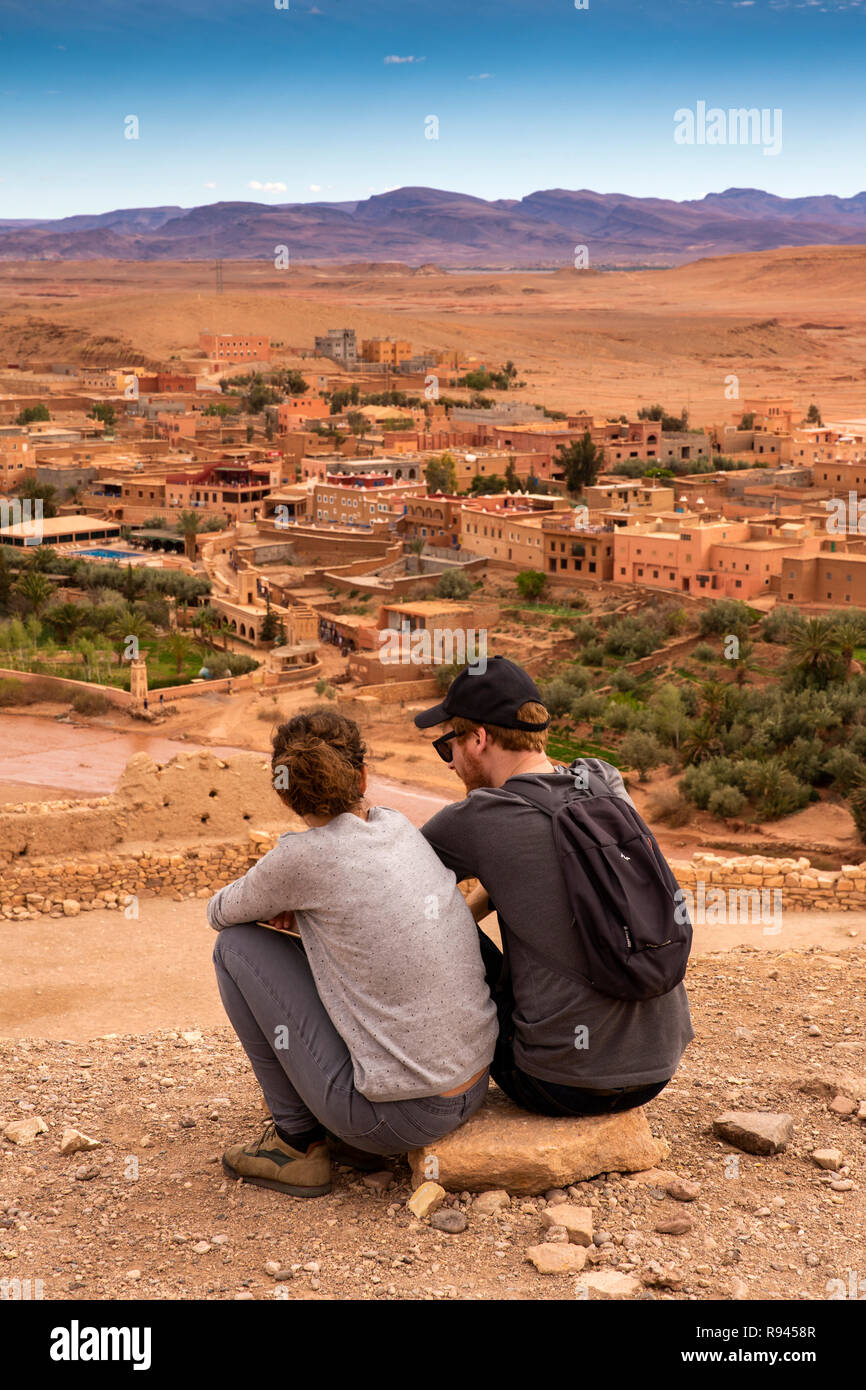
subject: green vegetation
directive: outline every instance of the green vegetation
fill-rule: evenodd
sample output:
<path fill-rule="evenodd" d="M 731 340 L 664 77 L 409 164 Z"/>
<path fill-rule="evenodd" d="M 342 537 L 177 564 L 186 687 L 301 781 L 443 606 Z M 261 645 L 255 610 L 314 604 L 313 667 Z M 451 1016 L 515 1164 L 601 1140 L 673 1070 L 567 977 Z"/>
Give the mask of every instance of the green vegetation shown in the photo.
<path fill-rule="evenodd" d="M 431 458 L 425 467 L 424 476 L 427 484 L 428 492 L 437 492 L 447 494 L 455 494 L 457 487 L 456 460 L 450 452 L 446 451 L 439 456 Z"/>
<path fill-rule="evenodd" d="M 468 576 L 459 570 L 454 569 L 444 571 L 437 582 L 433 592 L 436 597 L 448 599 L 465 599 L 471 594 L 473 586 Z"/>
<path fill-rule="evenodd" d="M 603 462 L 603 450 L 594 444 L 589 430 L 586 430 L 581 439 L 572 441 L 569 445 L 559 445 L 553 461 L 555 465 L 563 468 L 568 492 L 574 496 L 579 494 L 588 486 L 593 485 Z"/>
<path fill-rule="evenodd" d="M 19 426 L 24 426 L 37 421 L 43 422 L 51 419 L 50 413 L 47 406 L 43 403 L 32 406 L 23 408 L 16 417 L 15 423 Z"/>
<path fill-rule="evenodd" d="M 547 581 L 545 574 L 541 571 L 529 569 L 519 572 L 516 578 L 516 586 L 522 597 L 530 601 L 539 598 L 546 587 Z"/>
<path fill-rule="evenodd" d="M 683 824 L 683 806 L 697 807 L 721 818 L 757 822 L 777 819 L 799 810 L 824 793 L 845 800 L 866 843 L 866 677 L 853 667 L 857 651 L 866 645 L 866 615 L 848 611 L 810 619 L 789 607 L 764 616 L 739 601 L 720 601 L 700 611 L 696 625 L 704 640 L 694 650 L 694 672 L 685 667 L 637 676 L 622 665 L 658 648 L 684 627 L 684 616 L 675 604 L 649 604 L 642 613 L 600 619 L 596 641 L 590 623 L 579 661 L 571 662 L 539 688 L 555 722 L 552 736 L 585 749 L 584 730 L 599 743 L 613 742 L 623 765 L 636 769 L 642 781 L 663 763 L 680 776 L 678 791 L 660 806 L 659 818 Z M 754 654 L 768 649 L 764 644 L 782 647 L 782 656 L 759 667 Z M 596 675 L 588 668 L 600 663 L 611 672 Z M 716 662 L 713 680 L 700 673 Z M 597 691 L 606 681 L 612 689 L 608 695 Z"/>

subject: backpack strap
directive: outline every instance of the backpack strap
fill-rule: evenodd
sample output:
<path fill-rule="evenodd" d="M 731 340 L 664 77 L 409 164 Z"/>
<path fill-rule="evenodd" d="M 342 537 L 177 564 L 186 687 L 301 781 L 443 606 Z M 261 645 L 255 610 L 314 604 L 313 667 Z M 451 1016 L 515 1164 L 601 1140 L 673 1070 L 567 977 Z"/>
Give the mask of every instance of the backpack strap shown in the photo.
<path fill-rule="evenodd" d="M 552 972 L 570 979 L 575 982 L 592 987 L 589 979 L 579 972 L 571 969 L 542 951 L 533 943 L 511 926 L 496 909 L 501 928 L 504 925 L 540 963 Z M 512 792 L 516 798 L 524 801 L 552 818 L 564 803 L 552 804 L 541 789 L 534 787 Z M 585 789 L 573 788 L 575 795 L 568 797 L 566 801 L 582 799 L 594 795 L 611 796 L 615 795 L 604 780 L 592 769 L 587 769 L 587 775 L 590 785 Z M 577 919 L 572 915 L 572 925 L 577 929 Z"/>

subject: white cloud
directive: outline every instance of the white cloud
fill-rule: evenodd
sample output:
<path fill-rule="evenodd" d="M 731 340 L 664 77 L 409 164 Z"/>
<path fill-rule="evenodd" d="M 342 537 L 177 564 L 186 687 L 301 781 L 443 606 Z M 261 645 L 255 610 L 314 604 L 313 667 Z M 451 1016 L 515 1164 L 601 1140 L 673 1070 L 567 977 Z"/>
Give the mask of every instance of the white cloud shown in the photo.
<path fill-rule="evenodd" d="M 207 181 L 202 185 L 208 189 L 215 189 L 217 185 L 212 181 Z"/>
<path fill-rule="evenodd" d="M 469 80 L 485 80 L 491 78 L 492 74 L 484 72 L 479 74 L 470 76 Z M 753 3 L 753 0 L 745 0 L 745 3 Z"/>
<path fill-rule="evenodd" d="M 321 191 L 321 185 L 315 184 L 311 184 L 308 191 L 317 193 Z"/>
<path fill-rule="evenodd" d="M 268 192 L 283 192 L 287 191 L 287 184 L 279 181 L 268 181 L 250 180 L 247 186 L 251 189 Z"/>
<path fill-rule="evenodd" d="M 384 64 L 404 64 L 421 63 L 427 60 L 423 57 L 417 57 L 413 55 L 402 56 L 394 55 L 389 55 L 384 58 Z"/>

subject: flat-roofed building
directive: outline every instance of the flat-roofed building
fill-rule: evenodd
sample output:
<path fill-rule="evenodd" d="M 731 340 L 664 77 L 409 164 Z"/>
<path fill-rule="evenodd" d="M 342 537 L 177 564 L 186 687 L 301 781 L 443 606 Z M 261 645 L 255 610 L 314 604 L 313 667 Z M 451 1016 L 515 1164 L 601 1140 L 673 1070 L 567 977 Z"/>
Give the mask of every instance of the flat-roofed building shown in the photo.
<path fill-rule="evenodd" d="M 562 512 L 542 518 L 543 563 L 537 566 L 550 576 L 591 578 L 600 581 L 609 581 L 613 576 L 614 528 L 611 524 L 592 525 L 580 522 L 580 513 L 574 513 L 572 518 Z"/>
<path fill-rule="evenodd" d="M 206 356 L 219 365 L 227 365 L 257 361 L 264 362 L 270 361 L 270 340 L 268 336 L 255 334 L 219 334 L 199 333 L 199 346 Z"/>
<path fill-rule="evenodd" d="M 119 539 L 121 525 L 101 518 L 83 515 L 49 517 L 47 518 L 31 518 L 0 527 L 0 544 L 18 547 L 43 546 L 57 547 L 88 542 L 105 542 Z"/>

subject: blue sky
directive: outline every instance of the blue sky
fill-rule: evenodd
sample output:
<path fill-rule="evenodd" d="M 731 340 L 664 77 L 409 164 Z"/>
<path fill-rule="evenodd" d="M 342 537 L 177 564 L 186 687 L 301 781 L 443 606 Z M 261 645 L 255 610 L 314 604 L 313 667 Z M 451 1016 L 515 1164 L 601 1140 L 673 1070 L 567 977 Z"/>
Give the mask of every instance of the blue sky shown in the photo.
<path fill-rule="evenodd" d="M 755 186 L 789 197 L 828 192 L 847 196 L 866 188 L 863 132 L 866 127 L 866 0 L 589 0 L 588 10 L 576 10 L 572 0 L 288 0 L 289 9 L 276 9 L 275 0 L 38 0 L 5 0 L 0 15 L 0 218 L 52 217 L 124 207 L 244 200 L 271 202 L 352 200 L 402 185 L 430 185 L 491 198 L 518 198 L 538 188 L 560 187 L 688 199 L 731 186 Z M 725 109 L 744 106 L 782 110 L 782 150 L 768 157 L 758 145 L 679 146 L 673 141 L 674 111 L 700 102 Z M 138 117 L 139 139 L 124 139 L 124 119 Z M 438 117 L 439 139 L 425 139 L 425 119 Z"/>

